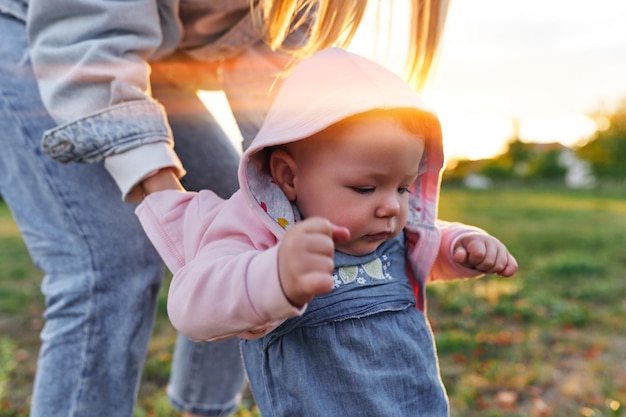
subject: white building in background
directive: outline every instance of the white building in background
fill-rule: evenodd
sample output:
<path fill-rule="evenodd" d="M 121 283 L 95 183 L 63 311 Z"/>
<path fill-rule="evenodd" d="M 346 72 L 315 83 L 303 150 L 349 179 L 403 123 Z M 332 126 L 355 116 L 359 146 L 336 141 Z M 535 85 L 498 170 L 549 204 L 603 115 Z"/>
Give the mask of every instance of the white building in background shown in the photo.
<path fill-rule="evenodd" d="M 571 148 L 563 148 L 559 156 L 558 162 L 566 171 L 564 180 L 567 188 L 590 188 L 596 185 L 595 177 L 593 176 L 590 163 L 577 157 L 576 153 Z"/>
<path fill-rule="evenodd" d="M 463 182 L 466 187 L 470 189 L 486 189 L 491 188 L 492 184 L 492 180 L 489 178 L 483 175 L 473 173 L 469 173 L 463 180 Z"/>

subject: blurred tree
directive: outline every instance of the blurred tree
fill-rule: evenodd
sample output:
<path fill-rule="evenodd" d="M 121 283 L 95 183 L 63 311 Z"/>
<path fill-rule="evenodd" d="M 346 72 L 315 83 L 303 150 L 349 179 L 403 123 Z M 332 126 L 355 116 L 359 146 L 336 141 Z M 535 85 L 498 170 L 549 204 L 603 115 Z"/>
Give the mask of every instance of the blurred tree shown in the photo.
<path fill-rule="evenodd" d="M 526 176 L 528 179 L 537 180 L 564 181 L 567 169 L 561 162 L 560 160 L 563 149 L 555 148 L 542 152 L 537 152 L 529 162 L 528 169 Z"/>
<path fill-rule="evenodd" d="M 626 96 L 615 111 L 609 114 L 602 116 L 606 119 L 607 129 L 598 130 L 592 139 L 585 145 L 578 149 L 577 153 L 580 158 L 588 161 L 591 165 L 593 173 L 599 180 L 625 182 L 626 176 Z"/>
<path fill-rule="evenodd" d="M 488 178 L 495 180 L 511 179 L 516 177 L 511 161 L 508 157 L 508 153 L 505 153 L 496 158 L 485 161 L 485 162 L 479 171 L 479 174 L 483 175 Z"/>
<path fill-rule="evenodd" d="M 511 161 L 513 166 L 520 164 L 525 164 L 529 163 L 533 156 L 533 152 L 530 145 L 521 141 L 519 137 L 515 137 L 514 139 L 510 141 L 508 146 L 508 150 L 506 154 Z"/>

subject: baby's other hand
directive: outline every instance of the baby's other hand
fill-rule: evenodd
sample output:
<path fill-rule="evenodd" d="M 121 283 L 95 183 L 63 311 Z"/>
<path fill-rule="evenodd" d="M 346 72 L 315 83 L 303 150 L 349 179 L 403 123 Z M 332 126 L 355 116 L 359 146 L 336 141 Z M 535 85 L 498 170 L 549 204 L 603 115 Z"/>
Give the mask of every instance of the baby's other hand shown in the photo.
<path fill-rule="evenodd" d="M 509 252 L 505 245 L 493 236 L 475 233 L 467 235 L 459 239 L 453 249 L 453 260 L 464 267 L 477 270 L 486 274 L 497 274 L 501 276 L 509 277 L 517 273 L 518 265 L 515 259 Z"/>
<path fill-rule="evenodd" d="M 342 242 L 349 239 L 349 232 L 346 228 L 333 225 L 330 221 L 322 218 L 309 218 L 295 224 L 286 232 L 278 250 L 278 264 L 279 278 L 286 297 L 294 306 L 301 307 L 310 301 L 314 296 L 329 292 L 334 284 L 332 274 L 334 267 L 334 256 L 335 242 Z"/>

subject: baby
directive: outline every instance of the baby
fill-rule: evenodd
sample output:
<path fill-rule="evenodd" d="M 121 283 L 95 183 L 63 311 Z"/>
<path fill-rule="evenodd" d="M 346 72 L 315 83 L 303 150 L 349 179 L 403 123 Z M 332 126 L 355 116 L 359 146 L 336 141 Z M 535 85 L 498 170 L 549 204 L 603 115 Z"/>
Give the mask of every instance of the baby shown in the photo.
<path fill-rule="evenodd" d="M 262 416 L 448 416 L 448 402 L 440 376 L 432 333 L 425 316 L 425 283 L 429 280 L 475 277 L 488 272 L 511 277 L 517 270 L 517 262 L 499 240 L 474 227 L 437 220 L 437 204 L 443 157 L 439 119 L 400 78 L 373 62 L 340 49 L 330 47 L 301 62 L 285 80 L 264 123 L 249 149 L 243 155 L 239 170 L 240 190 L 226 201 L 209 191 L 190 193 L 179 190 L 150 193 L 136 211 L 146 231 L 174 275 L 169 294 L 168 310 L 172 323 L 182 333 L 195 340 L 214 340 L 238 335 L 251 387 Z"/>

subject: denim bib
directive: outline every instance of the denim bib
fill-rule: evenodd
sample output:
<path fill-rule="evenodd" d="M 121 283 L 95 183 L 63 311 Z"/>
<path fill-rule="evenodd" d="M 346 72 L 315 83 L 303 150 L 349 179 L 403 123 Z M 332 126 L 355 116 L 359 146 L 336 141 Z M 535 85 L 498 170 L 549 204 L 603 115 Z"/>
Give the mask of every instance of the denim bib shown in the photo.
<path fill-rule="evenodd" d="M 374 253 L 361 257 L 357 257 L 337 252 L 335 256 L 335 286 L 331 292 L 313 299 L 302 316 L 290 319 L 261 339 L 242 341 L 242 350 L 252 390 L 263 417 L 318 417 L 352 415 L 363 417 L 404 417 L 409 416 L 448 417 L 448 406 L 445 391 L 439 375 L 437 359 L 431 331 L 423 312 L 416 308 L 414 295 L 406 273 L 406 260 L 404 252 L 404 234 L 382 244 Z"/>

